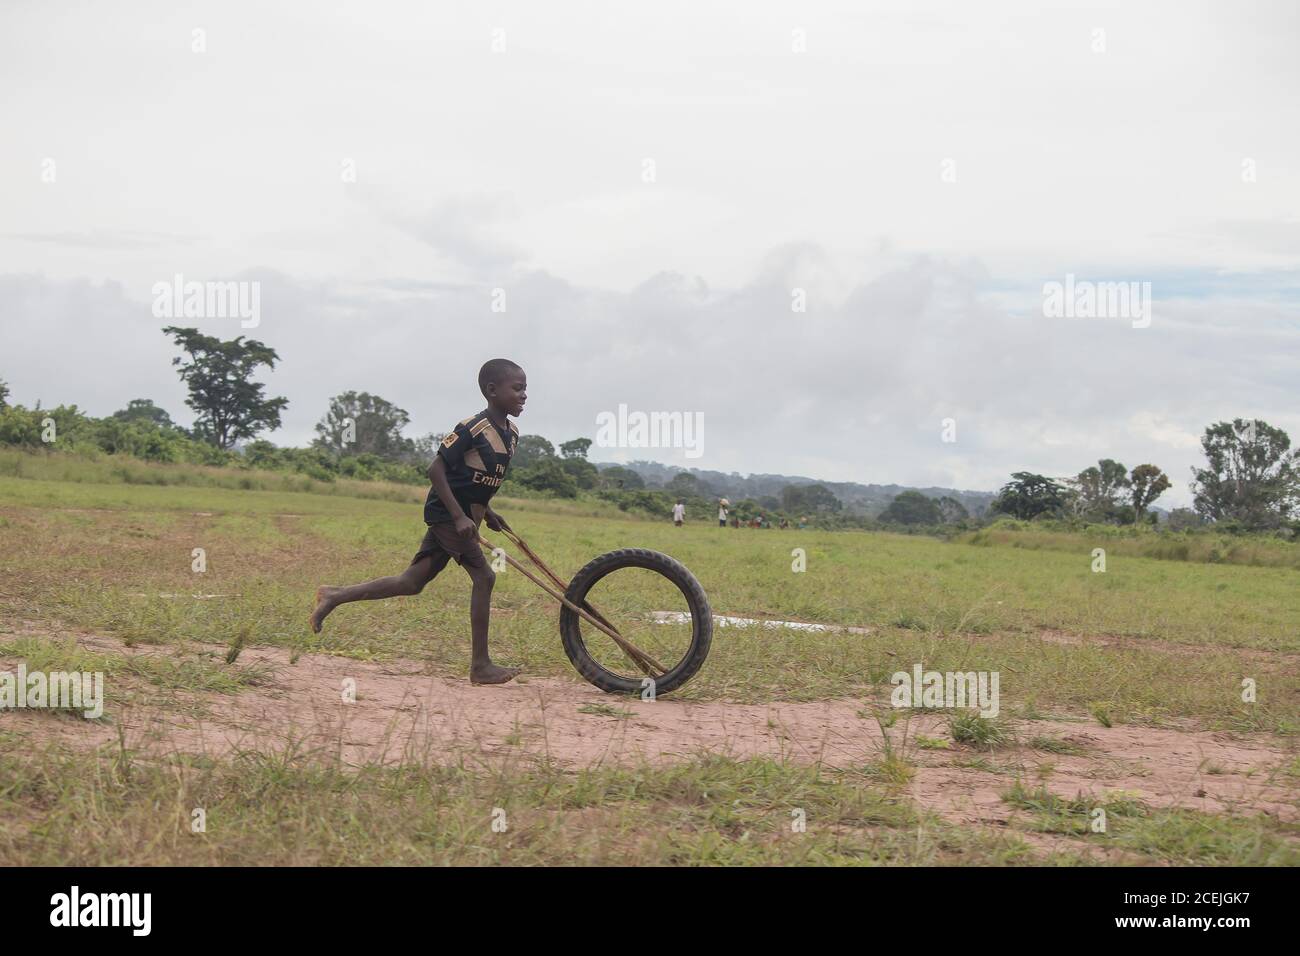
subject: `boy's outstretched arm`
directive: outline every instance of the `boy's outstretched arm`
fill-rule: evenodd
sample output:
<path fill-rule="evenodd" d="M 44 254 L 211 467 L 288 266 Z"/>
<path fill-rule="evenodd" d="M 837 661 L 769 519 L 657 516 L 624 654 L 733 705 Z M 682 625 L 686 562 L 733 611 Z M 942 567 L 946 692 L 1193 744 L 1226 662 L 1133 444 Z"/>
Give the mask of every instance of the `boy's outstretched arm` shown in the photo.
<path fill-rule="evenodd" d="M 453 519 L 456 532 L 462 537 L 469 538 L 475 534 L 476 529 L 473 521 L 466 515 L 453 495 L 446 477 L 445 463 L 439 454 L 429 467 L 427 474 L 438 497 Z"/>

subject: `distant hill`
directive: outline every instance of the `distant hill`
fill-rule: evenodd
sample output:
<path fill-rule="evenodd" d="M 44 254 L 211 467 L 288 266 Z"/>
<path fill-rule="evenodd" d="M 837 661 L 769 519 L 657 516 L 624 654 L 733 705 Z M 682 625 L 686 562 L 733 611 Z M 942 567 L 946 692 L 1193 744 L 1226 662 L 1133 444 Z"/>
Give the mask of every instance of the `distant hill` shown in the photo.
<path fill-rule="evenodd" d="M 663 487 L 677 474 L 684 471 L 691 473 L 714 494 L 735 500 L 744 499 L 779 498 L 783 488 L 788 485 L 820 484 L 833 493 L 850 512 L 872 516 L 878 514 L 902 491 L 915 490 L 933 498 L 948 496 L 960 501 L 973 516 L 982 513 L 996 497 L 996 492 L 963 490 L 935 487 L 916 488 L 892 484 L 887 485 L 824 481 L 802 476 L 726 473 L 667 465 L 657 462 L 635 461 L 620 465 L 636 472 L 650 488 Z M 621 464 L 610 462 L 593 462 L 601 470 Z"/>

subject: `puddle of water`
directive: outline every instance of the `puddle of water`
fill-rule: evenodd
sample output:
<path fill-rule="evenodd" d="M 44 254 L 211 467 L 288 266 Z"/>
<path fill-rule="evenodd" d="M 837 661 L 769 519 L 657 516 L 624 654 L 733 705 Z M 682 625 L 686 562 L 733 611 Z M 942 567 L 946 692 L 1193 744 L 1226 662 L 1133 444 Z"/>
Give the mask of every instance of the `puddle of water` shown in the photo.
<path fill-rule="evenodd" d="M 222 594 L 191 594 L 169 593 L 164 592 L 155 595 L 160 598 L 178 598 L 209 599 L 226 597 Z M 138 597 L 149 597 L 149 594 L 142 592 L 133 592 L 131 596 Z"/>
<path fill-rule="evenodd" d="M 762 619 L 757 619 L 724 615 L 713 615 L 713 622 L 720 627 L 733 627 L 737 628 L 758 627 L 774 629 L 781 628 L 819 632 L 830 631 L 866 634 L 872 633 L 872 628 Z M 657 623 L 686 623 L 691 620 L 688 612 L 651 611 L 652 620 Z"/>

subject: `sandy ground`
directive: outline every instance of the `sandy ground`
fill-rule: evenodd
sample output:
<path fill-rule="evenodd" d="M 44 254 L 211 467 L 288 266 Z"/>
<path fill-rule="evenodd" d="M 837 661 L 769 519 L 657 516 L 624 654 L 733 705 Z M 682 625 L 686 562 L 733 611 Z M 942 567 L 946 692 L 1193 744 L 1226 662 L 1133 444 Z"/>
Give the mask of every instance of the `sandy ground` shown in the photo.
<path fill-rule="evenodd" d="M 111 724 L 22 710 L 0 713 L 0 728 L 21 732 L 36 745 L 51 740 L 78 747 L 117 746 L 120 731 L 129 746 L 156 753 L 177 751 L 221 755 L 236 751 L 293 746 L 337 754 L 352 764 L 411 759 L 494 764 L 550 760 L 563 767 L 681 761 L 706 753 L 743 757 L 760 755 L 838 767 L 862 767 L 880 758 L 883 736 L 875 721 L 858 715 L 866 703 L 858 698 L 809 703 L 743 704 L 611 697 L 576 679 L 537 678 L 495 687 L 474 687 L 466 681 L 428 676 L 417 661 L 374 665 L 326 655 L 304 655 L 292 664 L 285 649 L 258 647 L 243 650 L 238 663 L 266 668 L 268 681 L 235 694 L 172 694 L 165 704 L 139 704 L 116 706 Z M 1004 825 L 1012 811 L 1000 797 L 1019 773 L 1031 788 L 1043 780 L 1051 791 L 1065 797 L 1123 792 L 1152 806 L 1176 806 L 1211 812 L 1265 813 L 1296 820 L 1300 796 L 1294 778 L 1278 771 L 1295 758 L 1277 738 L 1126 726 L 1106 728 L 1094 722 L 1034 721 L 1021 725 L 1023 737 L 1062 737 L 1086 749 L 1077 757 L 1037 752 L 1026 746 L 987 754 L 968 748 L 906 751 L 918 770 L 908 790 L 918 804 L 956 822 Z M 127 647 L 115 638 L 25 622 L 0 635 L 0 670 L 15 670 L 18 659 L 5 654 L 5 644 L 24 635 L 76 639 L 82 646 L 116 654 L 171 655 L 175 647 Z M 943 715 L 912 718 L 909 736 L 947 737 Z M 982 756 L 1002 772 L 953 765 Z M 226 649 L 189 647 L 188 652 L 210 651 L 220 660 Z M 355 687 L 355 702 L 343 700 L 349 680 Z M 904 723 L 891 729 L 896 745 Z"/>

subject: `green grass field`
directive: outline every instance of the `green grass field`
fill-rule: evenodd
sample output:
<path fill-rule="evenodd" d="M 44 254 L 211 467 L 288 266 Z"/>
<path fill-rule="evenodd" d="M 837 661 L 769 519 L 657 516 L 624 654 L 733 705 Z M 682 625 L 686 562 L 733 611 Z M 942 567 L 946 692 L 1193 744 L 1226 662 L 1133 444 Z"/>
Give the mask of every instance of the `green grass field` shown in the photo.
<path fill-rule="evenodd" d="M 60 733 L 44 735 L 0 717 L 0 858 L 10 863 L 376 863 L 492 863 L 976 863 L 1096 861 L 1097 840 L 1082 831 L 1073 792 L 1051 797 L 1031 771 L 1007 771 L 1010 744 L 992 752 L 960 739 L 920 745 L 955 766 L 995 766 L 1018 825 L 1000 830 L 954 822 L 913 803 L 907 789 L 918 750 L 884 754 L 875 766 L 833 767 L 700 754 L 668 766 L 476 766 L 425 759 L 384 767 L 348 767 L 321 754 L 252 752 L 212 757 L 144 755 L 124 745 L 89 750 L 66 746 L 75 718 L 43 716 Z M 1289 755 L 1292 764 L 1270 771 L 1296 807 L 1295 733 L 1300 721 L 1300 576 L 1296 568 L 1157 559 L 1108 550 L 1106 573 L 1092 573 L 1092 549 L 1108 543 L 1058 536 L 1040 548 L 984 539 L 971 544 L 883 534 L 732 529 L 631 520 L 600 504 L 498 499 L 493 505 L 565 577 L 601 551 L 639 546 L 671 553 L 700 578 L 716 614 L 853 626 L 870 632 L 718 628 L 706 667 L 670 703 L 731 706 L 850 700 L 868 709 L 887 703 L 890 673 L 912 669 L 1001 672 L 1002 718 L 1028 741 L 1036 720 L 1252 736 Z M 238 475 L 212 475 L 210 484 L 145 482 L 126 472 L 16 460 L 0 473 L 0 633 L 0 657 L 34 667 L 104 670 L 111 678 L 104 722 L 141 693 L 175 692 L 178 708 L 200 695 L 235 697 L 271 678 L 243 660 L 228 661 L 211 647 L 270 647 L 368 662 L 415 662 L 429 675 L 463 680 L 468 673 L 468 579 L 454 564 L 419 596 L 342 607 L 315 636 L 303 624 L 317 585 L 350 583 L 401 571 L 423 535 L 418 489 L 395 486 L 359 490 L 238 485 Z M 1296 825 L 1274 813 L 1220 814 L 1140 805 L 1115 814 L 1103 848 L 1111 862 L 1299 863 Z M 534 678 L 579 680 L 561 650 L 554 602 L 513 570 L 499 574 L 493 602 L 492 653 Z M 194 840 L 185 823 L 195 788 L 206 791 L 209 818 L 223 823 Z M 122 652 L 89 651 L 55 635 L 71 628 L 115 638 Z M 481 831 L 495 805 L 517 820 L 503 840 Z M 807 810 L 807 832 L 791 833 L 791 806 Z M 137 661 L 131 648 L 168 651 L 163 660 Z M 806 553 L 806 572 L 792 571 L 796 547 Z M 206 571 L 192 570 L 194 548 L 205 551 Z M 1242 701 L 1244 678 L 1258 688 L 1255 702 Z M 32 623 L 48 626 L 50 637 L 31 636 Z"/>

